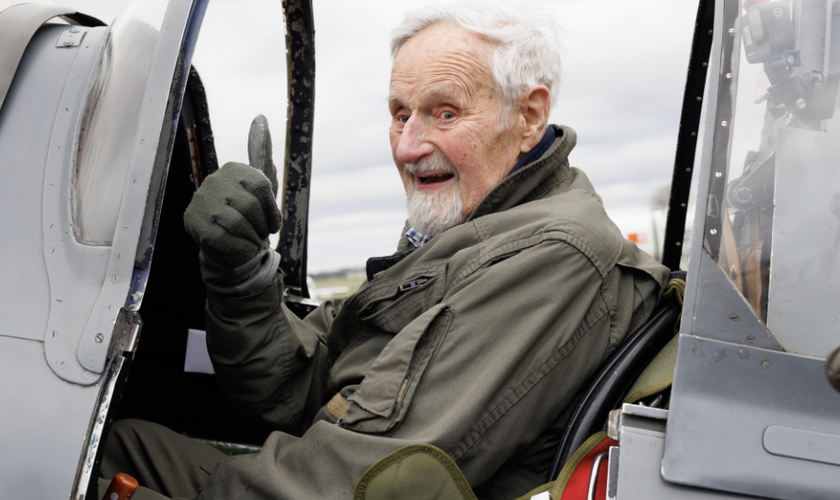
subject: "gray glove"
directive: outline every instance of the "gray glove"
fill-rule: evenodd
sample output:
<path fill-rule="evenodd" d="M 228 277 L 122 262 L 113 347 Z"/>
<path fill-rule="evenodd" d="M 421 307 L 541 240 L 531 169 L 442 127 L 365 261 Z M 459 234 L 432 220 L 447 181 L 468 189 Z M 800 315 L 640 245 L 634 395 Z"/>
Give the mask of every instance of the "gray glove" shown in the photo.
<path fill-rule="evenodd" d="M 194 195 L 184 214 L 185 229 L 199 246 L 202 277 L 208 289 L 231 295 L 245 295 L 258 292 L 270 285 L 275 276 L 280 259 L 279 255 L 269 247 L 268 236 L 280 229 L 282 218 L 275 199 L 278 190 L 277 173 L 272 160 L 271 141 L 267 121 L 262 114 L 252 121 L 248 146 L 250 166 L 239 163 L 228 163 L 207 178 Z"/>

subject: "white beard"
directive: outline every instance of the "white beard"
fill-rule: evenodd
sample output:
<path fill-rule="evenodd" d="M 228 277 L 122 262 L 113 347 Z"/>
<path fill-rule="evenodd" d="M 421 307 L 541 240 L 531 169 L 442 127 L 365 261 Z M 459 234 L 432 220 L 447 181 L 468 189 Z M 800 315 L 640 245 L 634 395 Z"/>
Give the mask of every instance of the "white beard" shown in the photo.
<path fill-rule="evenodd" d="M 435 236 L 450 228 L 460 224 L 464 221 L 463 210 L 463 201 L 460 189 L 460 181 L 457 170 L 440 150 L 436 150 L 433 154 L 422 158 L 415 164 L 405 164 L 405 172 L 409 179 L 407 193 L 406 206 L 408 213 L 410 226 L 416 231 L 425 236 Z M 427 193 L 417 189 L 415 174 L 432 171 L 440 171 L 452 173 L 455 180 L 448 186 L 431 193 Z"/>

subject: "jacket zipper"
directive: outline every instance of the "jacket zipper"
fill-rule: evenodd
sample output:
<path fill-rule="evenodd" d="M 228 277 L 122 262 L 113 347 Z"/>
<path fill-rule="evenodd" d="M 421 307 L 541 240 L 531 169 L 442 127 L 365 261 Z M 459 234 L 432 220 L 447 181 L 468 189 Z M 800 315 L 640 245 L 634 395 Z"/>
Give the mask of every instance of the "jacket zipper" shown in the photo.
<path fill-rule="evenodd" d="M 430 280 L 427 278 L 418 278 L 418 279 L 410 281 L 399 286 L 399 291 L 402 292 L 418 287 L 424 284 Z"/>

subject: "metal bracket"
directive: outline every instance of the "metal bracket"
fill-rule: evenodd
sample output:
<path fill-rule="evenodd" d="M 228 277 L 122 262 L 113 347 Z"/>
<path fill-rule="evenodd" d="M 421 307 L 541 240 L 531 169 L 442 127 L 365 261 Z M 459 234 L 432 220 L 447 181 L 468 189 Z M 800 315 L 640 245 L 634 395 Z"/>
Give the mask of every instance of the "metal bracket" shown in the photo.
<path fill-rule="evenodd" d="M 666 441 L 665 422 L 669 415 L 667 410 L 636 405 L 624 404 L 621 409 L 615 410 L 611 415 L 608 433 L 620 442 L 620 447 L 611 447 L 609 451 L 609 460 L 607 488 L 607 500 L 661 500 L 678 498 L 682 500 L 738 500 L 747 498 L 737 495 L 668 483 L 662 478 L 661 471 L 662 459 Z"/>
<path fill-rule="evenodd" d="M 321 301 L 302 296 L 301 288 L 289 286 L 284 290 L 283 301 L 289 309 L 293 311 L 298 317 L 303 318 L 311 312 L 321 304 Z"/>
<path fill-rule="evenodd" d="M 55 47 L 64 48 L 76 47 L 80 45 L 87 31 L 88 30 L 78 27 L 73 27 L 61 33 Z"/>
<path fill-rule="evenodd" d="M 109 355 L 109 359 L 113 359 L 116 356 L 133 354 L 139 339 L 140 332 L 142 328 L 142 322 L 139 313 L 123 308 L 121 308 L 118 314 L 112 337 Z"/>
<path fill-rule="evenodd" d="M 662 422 L 667 421 L 669 412 L 664 409 L 654 408 L 636 404 L 630 404 L 624 403 L 621 408 L 611 411 L 608 418 L 607 427 L 607 434 L 612 439 L 620 442 L 621 438 L 621 429 L 627 425 L 637 426 L 637 430 L 643 428 L 648 428 L 653 431 L 660 433 L 662 432 Z"/>

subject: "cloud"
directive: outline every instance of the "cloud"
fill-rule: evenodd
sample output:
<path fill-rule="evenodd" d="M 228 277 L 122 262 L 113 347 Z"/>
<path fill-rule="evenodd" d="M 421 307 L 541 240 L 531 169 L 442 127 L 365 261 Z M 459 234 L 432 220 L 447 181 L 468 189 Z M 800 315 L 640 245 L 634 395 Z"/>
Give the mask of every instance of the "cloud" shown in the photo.
<path fill-rule="evenodd" d="M 376 204 L 387 203 L 399 209 L 404 203 L 405 198 L 403 186 L 396 168 L 393 164 L 360 168 L 348 168 L 339 170 L 313 171 L 311 200 L 314 205 L 331 207 L 335 213 L 343 213 L 347 210 L 365 204 Z"/>
<path fill-rule="evenodd" d="M 625 1 L 543 0 L 535 3 L 557 18 L 563 28 L 565 75 L 550 120 L 572 126 L 580 139 L 570 161 L 588 174 L 608 207 L 646 205 L 656 187 L 670 181 L 684 85 L 697 3 L 668 0 Z M 436 1 L 405 1 L 369 0 L 364 2 L 321 0 L 315 3 L 316 53 L 316 82 L 310 248 L 310 270 L 330 269 L 351 261 L 361 266 L 367 256 L 392 252 L 404 218 L 403 189 L 393 168 L 387 132 L 390 120 L 386 103 L 390 68 L 389 33 L 407 11 Z M 286 114 L 286 66 L 282 3 L 275 0 L 213 0 L 209 4 L 193 61 L 205 82 L 219 161 L 247 161 L 246 139 L 251 119 L 262 112 L 271 123 L 277 167 L 282 164 Z M 111 0 L 76 0 L 80 10 L 110 20 L 123 2 Z"/>
<path fill-rule="evenodd" d="M 373 256 L 383 256 L 392 254 L 396 250 L 405 218 L 405 211 L 379 212 L 357 212 L 320 218 L 312 221 L 310 225 L 310 233 L 308 259 L 309 272 L 313 272 L 364 267 L 366 260 Z"/>

